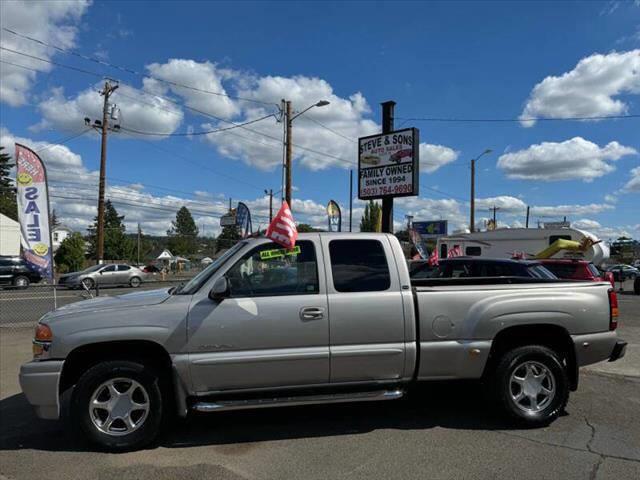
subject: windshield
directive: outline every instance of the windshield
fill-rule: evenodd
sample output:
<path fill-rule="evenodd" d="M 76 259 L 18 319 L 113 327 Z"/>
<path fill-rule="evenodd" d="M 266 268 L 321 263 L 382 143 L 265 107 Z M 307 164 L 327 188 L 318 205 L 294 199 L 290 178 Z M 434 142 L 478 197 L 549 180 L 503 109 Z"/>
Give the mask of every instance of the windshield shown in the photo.
<path fill-rule="evenodd" d="M 233 246 L 201 272 L 184 285 L 176 289 L 173 293 L 176 294 L 182 294 L 187 295 L 195 293 L 230 257 L 247 244 L 247 241 L 242 241 Z"/>

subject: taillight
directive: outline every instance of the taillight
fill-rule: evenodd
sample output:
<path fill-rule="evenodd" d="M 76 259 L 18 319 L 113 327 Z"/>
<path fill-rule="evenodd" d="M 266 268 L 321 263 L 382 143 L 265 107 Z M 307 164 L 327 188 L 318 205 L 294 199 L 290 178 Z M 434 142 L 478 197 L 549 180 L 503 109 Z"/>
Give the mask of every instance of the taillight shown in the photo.
<path fill-rule="evenodd" d="M 610 319 L 609 330 L 612 331 L 616 329 L 619 321 L 617 321 L 619 313 L 617 295 L 613 289 L 609 289 L 608 291 L 610 310 Z"/>

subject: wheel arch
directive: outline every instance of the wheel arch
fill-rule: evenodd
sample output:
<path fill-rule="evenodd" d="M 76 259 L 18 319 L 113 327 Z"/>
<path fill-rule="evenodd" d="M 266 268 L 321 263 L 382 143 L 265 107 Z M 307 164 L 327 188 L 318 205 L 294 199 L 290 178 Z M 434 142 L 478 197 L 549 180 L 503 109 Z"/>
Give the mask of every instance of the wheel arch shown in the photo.
<path fill-rule="evenodd" d="M 59 384 L 59 394 L 61 395 L 75 385 L 82 374 L 93 366 L 104 361 L 117 360 L 126 360 L 139 361 L 154 367 L 171 388 L 175 389 L 172 378 L 172 361 L 170 355 L 162 345 L 150 340 L 120 340 L 86 344 L 78 347 L 68 354 L 65 360 Z"/>
<path fill-rule="evenodd" d="M 555 324 L 532 324 L 511 326 L 499 331 L 494 338 L 486 365 L 483 373 L 483 377 L 490 375 L 494 372 L 502 356 L 508 351 L 521 346 L 532 345 L 542 345 L 550 348 L 559 354 L 567 372 L 570 390 L 575 391 L 578 385 L 579 377 L 579 371 L 576 359 L 574 344 L 568 332 L 565 328 Z"/>

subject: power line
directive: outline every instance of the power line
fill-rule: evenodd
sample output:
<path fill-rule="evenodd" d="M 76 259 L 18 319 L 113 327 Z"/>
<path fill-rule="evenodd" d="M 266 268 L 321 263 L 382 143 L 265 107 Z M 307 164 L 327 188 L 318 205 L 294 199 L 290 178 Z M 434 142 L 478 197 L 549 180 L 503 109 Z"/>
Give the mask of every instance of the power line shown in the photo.
<path fill-rule="evenodd" d="M 230 95 L 225 93 L 208 90 L 167 80 L 137 71 L 130 68 L 114 64 L 97 58 L 84 55 L 76 51 L 65 49 L 59 46 L 48 43 L 36 38 L 15 31 L 2 26 L 2 29 L 12 34 L 50 48 L 52 48 L 66 54 L 75 56 L 82 59 L 96 63 L 100 65 L 112 68 L 131 74 L 142 77 L 152 78 L 157 81 L 173 86 L 208 94 L 230 98 L 270 106 L 276 104 L 276 102 L 266 102 L 254 99 L 243 97 Z"/>
<path fill-rule="evenodd" d="M 121 130 L 140 135 L 150 136 L 173 137 L 179 137 L 205 135 L 216 133 L 239 128 L 262 121 L 273 116 L 273 113 L 259 118 L 239 124 L 235 124 L 229 127 L 220 128 L 206 131 L 190 132 L 168 133 L 150 132 L 146 132 L 121 126 Z"/>
<path fill-rule="evenodd" d="M 431 117 L 421 118 L 413 117 L 409 118 L 403 117 L 396 117 L 397 120 L 404 120 L 404 123 L 411 121 L 438 122 L 480 123 L 510 123 L 533 122 L 556 121 L 573 121 L 594 120 L 627 119 L 640 118 L 640 114 L 632 114 L 630 115 L 596 116 L 570 117 L 563 117 L 559 118 L 545 117 L 511 118 L 443 118 Z"/>
<path fill-rule="evenodd" d="M 105 78 L 104 75 L 77 67 L 71 66 L 46 59 L 15 50 L 5 47 L 0 45 L 0 50 L 3 50 L 29 58 L 47 63 L 72 70 L 82 73 L 87 74 L 101 78 Z M 21 68 L 29 68 L 23 66 Z"/>
<path fill-rule="evenodd" d="M 56 141 L 42 148 L 43 149 L 36 150 L 36 153 L 40 153 L 48 149 L 58 146 L 60 146 L 70 141 L 83 135 L 93 129 L 89 128 L 88 129 L 84 129 L 78 133 L 73 134 L 69 136 Z"/>
<path fill-rule="evenodd" d="M 316 124 L 330 132 L 340 137 L 353 143 L 357 143 L 355 139 L 351 137 L 348 137 L 327 126 L 315 119 L 310 116 L 305 116 L 304 118 L 311 121 Z"/>

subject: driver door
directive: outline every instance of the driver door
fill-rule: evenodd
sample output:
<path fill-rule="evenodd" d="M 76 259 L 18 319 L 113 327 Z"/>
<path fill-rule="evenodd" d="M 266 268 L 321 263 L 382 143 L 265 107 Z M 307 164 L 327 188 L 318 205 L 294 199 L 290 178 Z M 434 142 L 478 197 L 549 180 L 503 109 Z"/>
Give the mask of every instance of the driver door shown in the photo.
<path fill-rule="evenodd" d="M 102 269 L 96 276 L 96 281 L 101 285 L 109 285 L 114 284 L 115 280 L 116 272 L 116 265 L 112 264 Z"/>
<path fill-rule="evenodd" d="M 195 391 L 199 393 L 227 390 L 321 385 L 329 383 L 329 325 L 326 290 L 323 282 L 324 272 L 319 241 L 318 237 L 297 242 L 295 252 L 288 252 L 272 242 L 262 243 L 246 253 L 225 272 L 229 288 L 226 297 L 217 303 L 203 294 L 194 299 L 189 313 L 188 344 L 192 380 Z"/>

